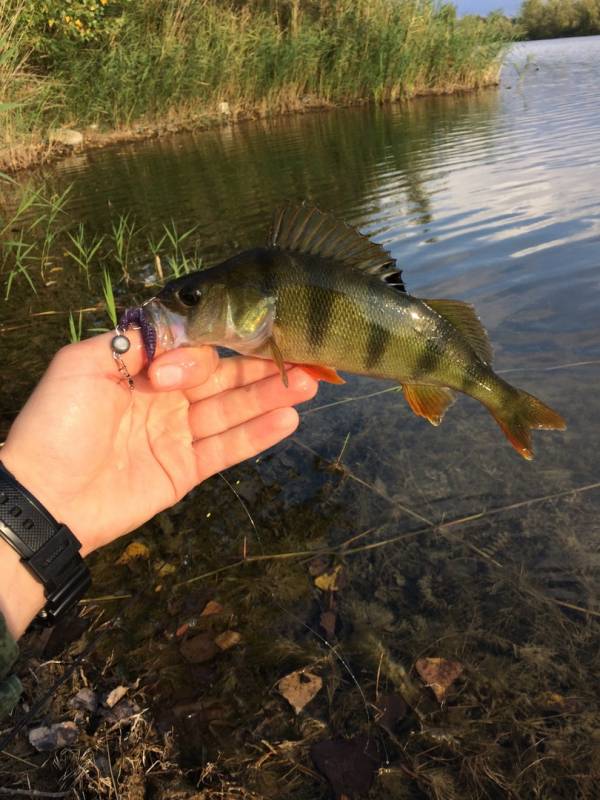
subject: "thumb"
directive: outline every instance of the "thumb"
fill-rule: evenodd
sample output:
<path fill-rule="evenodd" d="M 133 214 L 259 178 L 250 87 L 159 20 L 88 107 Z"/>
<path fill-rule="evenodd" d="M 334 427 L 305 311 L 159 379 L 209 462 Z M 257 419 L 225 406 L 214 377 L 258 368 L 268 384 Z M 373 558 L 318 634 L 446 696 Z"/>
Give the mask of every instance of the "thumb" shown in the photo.
<path fill-rule="evenodd" d="M 64 346 L 55 356 L 49 367 L 48 373 L 54 375 L 58 374 L 61 378 L 102 377 L 114 378 L 117 373 L 117 369 L 111 345 L 112 340 L 116 335 L 114 331 L 102 334 Z M 130 343 L 129 351 L 125 352 L 121 357 L 129 373 L 133 376 L 137 375 L 143 368 L 147 360 L 141 336 L 139 330 L 131 330 L 126 333 Z"/>
<path fill-rule="evenodd" d="M 205 382 L 215 370 L 219 362 L 219 358 L 215 348 L 208 346 L 200 347 L 181 347 L 164 353 L 154 360 L 149 366 L 148 375 L 154 390 L 184 390 L 193 388 Z"/>

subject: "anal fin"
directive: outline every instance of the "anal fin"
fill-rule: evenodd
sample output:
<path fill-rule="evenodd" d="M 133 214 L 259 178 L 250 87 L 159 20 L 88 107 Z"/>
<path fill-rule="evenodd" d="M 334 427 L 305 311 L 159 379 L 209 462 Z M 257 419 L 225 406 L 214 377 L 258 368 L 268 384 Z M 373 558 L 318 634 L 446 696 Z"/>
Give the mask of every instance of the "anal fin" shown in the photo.
<path fill-rule="evenodd" d="M 443 387 L 420 384 L 403 384 L 402 387 L 405 398 L 413 412 L 417 415 L 426 418 L 433 426 L 439 426 L 447 409 L 455 401 L 455 395 L 450 389 Z"/>

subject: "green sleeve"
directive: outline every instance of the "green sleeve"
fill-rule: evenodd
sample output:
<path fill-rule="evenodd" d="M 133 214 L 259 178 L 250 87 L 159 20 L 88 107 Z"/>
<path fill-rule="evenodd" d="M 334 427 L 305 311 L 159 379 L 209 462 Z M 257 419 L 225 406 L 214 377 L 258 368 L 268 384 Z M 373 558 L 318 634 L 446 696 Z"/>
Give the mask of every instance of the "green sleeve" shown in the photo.
<path fill-rule="evenodd" d="M 17 677 L 13 675 L 9 675 L 9 671 L 15 662 L 18 655 L 18 648 L 8 631 L 3 617 L 0 613 L 0 721 L 12 712 L 17 703 L 22 691 L 22 687 Z"/>

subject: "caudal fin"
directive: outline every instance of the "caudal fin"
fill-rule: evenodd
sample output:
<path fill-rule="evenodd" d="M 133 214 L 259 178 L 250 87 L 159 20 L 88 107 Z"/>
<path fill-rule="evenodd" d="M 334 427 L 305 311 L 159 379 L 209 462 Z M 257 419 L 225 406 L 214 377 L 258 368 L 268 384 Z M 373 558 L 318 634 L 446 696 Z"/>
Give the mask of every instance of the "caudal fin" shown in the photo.
<path fill-rule="evenodd" d="M 531 429 L 551 429 L 562 430 L 566 429 L 566 423 L 562 416 L 528 393 L 517 389 L 517 396 L 512 398 L 501 407 L 496 409 L 489 409 L 514 449 L 526 459 L 530 461 L 533 457 L 531 434 Z"/>

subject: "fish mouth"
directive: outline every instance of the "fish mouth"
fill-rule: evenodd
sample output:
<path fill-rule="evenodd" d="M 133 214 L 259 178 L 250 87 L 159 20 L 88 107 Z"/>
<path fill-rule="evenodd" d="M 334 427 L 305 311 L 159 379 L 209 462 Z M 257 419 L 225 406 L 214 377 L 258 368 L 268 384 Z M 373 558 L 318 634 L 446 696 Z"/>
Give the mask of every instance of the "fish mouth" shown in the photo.
<path fill-rule="evenodd" d="M 143 313 L 155 330 L 157 339 L 157 345 L 163 350 L 168 350 L 191 343 L 187 334 L 187 320 L 185 316 L 170 309 L 155 297 L 142 304 Z"/>

